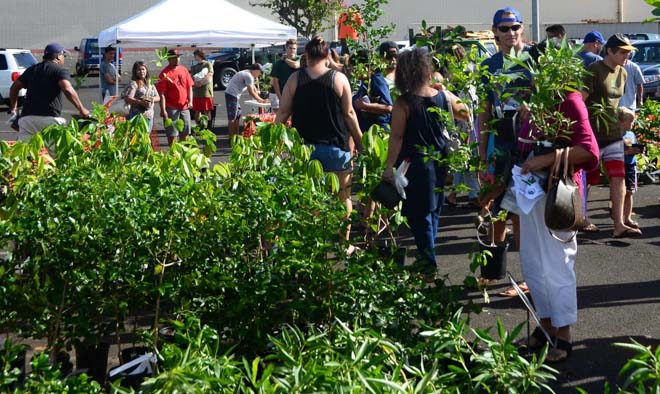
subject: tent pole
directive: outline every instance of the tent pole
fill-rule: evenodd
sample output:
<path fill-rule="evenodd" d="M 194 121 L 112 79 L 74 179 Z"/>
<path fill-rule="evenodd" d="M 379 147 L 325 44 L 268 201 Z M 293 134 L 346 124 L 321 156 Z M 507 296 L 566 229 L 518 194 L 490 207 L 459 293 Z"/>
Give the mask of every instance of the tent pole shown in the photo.
<path fill-rule="evenodd" d="M 101 81 L 102 76 L 100 71 L 101 63 L 103 60 L 103 56 L 101 48 L 97 40 L 97 45 L 99 57 L 99 75 L 98 79 L 99 87 L 99 101 L 101 104 L 105 104 L 103 99 L 102 80 Z"/>
<path fill-rule="evenodd" d="M 118 45 L 115 49 L 115 63 L 116 69 L 115 88 L 116 96 L 119 96 L 119 81 L 120 77 L 119 56 L 119 48 Z"/>
<path fill-rule="evenodd" d="M 251 44 L 251 54 L 252 64 L 256 63 L 255 62 L 255 44 Z"/>

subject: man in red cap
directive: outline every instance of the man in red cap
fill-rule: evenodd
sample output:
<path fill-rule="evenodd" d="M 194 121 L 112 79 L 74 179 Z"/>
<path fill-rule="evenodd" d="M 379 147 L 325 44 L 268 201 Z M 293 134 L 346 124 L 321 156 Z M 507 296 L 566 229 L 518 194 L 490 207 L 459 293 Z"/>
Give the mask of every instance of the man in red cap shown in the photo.
<path fill-rule="evenodd" d="M 174 140 L 179 138 L 179 130 L 174 126 L 177 120 L 182 119 L 184 123 L 184 127 L 181 133 L 181 139 L 185 139 L 190 134 L 191 128 L 191 123 L 190 108 L 192 108 L 193 94 L 192 89 L 194 82 L 187 68 L 180 65 L 180 52 L 176 49 L 170 49 L 168 52 L 168 65 L 162 71 L 159 76 L 159 80 L 156 87 L 160 95 L 160 109 L 169 145 L 171 146 Z"/>

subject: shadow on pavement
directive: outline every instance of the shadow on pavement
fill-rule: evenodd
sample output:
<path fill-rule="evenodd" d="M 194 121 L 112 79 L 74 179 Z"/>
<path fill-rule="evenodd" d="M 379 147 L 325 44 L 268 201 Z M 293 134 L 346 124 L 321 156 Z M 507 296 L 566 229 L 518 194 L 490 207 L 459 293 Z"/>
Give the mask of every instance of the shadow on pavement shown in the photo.
<path fill-rule="evenodd" d="M 628 337 L 621 336 L 617 337 L 606 337 L 592 338 L 579 341 L 573 343 L 573 352 L 571 358 L 564 363 L 551 365 L 560 372 L 556 381 L 550 386 L 558 393 L 575 393 L 578 386 L 590 393 L 603 393 L 606 380 L 613 387 L 623 387 L 626 376 L 618 377 L 618 373 L 627 361 L 636 354 L 631 350 L 614 346 L 613 343 L 630 343 L 631 338 L 644 345 L 654 348 L 660 345 L 660 339 L 656 339 L 642 336 Z"/>

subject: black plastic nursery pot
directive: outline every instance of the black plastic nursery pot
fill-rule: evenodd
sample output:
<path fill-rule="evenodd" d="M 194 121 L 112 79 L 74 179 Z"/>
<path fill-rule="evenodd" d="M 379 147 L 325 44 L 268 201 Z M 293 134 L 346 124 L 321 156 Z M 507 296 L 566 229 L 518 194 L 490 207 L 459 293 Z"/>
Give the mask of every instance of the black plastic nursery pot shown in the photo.
<path fill-rule="evenodd" d="M 121 378 L 121 382 L 120 386 L 138 390 L 143 381 L 152 375 L 146 371 L 138 373 L 134 373 L 138 366 L 134 366 L 112 377 L 108 376 L 108 380 L 113 382 Z M 149 348 L 142 346 L 136 346 L 134 347 L 130 347 L 122 350 L 122 359 L 124 364 L 128 363 L 149 352 Z"/>
<path fill-rule="evenodd" d="M 10 385 L 9 388 L 13 390 L 17 389 L 23 382 L 25 378 L 26 374 L 26 358 L 28 347 L 27 345 L 18 345 L 22 347 L 21 348 L 16 355 L 18 357 L 10 363 L 10 369 L 18 369 L 20 372 L 17 383 Z M 0 354 L 5 353 L 5 348 L 0 346 Z"/>
<path fill-rule="evenodd" d="M 105 384 L 108 364 L 108 357 L 110 344 L 106 343 L 93 344 L 83 343 L 75 343 L 76 357 L 76 369 L 78 370 L 87 369 L 87 374 L 100 383 Z"/>
<path fill-rule="evenodd" d="M 376 242 L 376 246 L 378 251 L 379 256 L 386 259 L 393 258 L 394 263 L 402 267 L 405 265 L 407 250 L 405 247 L 399 247 L 391 244 L 390 240 L 386 239 L 381 239 Z"/>
<path fill-rule="evenodd" d="M 401 200 L 401 197 L 396 189 L 396 187 L 390 183 L 386 181 L 381 181 L 374 189 L 371 193 L 371 197 L 376 201 L 380 203 L 389 209 L 396 207 Z"/>
<path fill-rule="evenodd" d="M 482 252 L 486 250 L 490 252 L 493 256 L 486 256 L 487 264 L 480 266 L 481 273 L 481 277 L 485 279 L 501 279 L 505 277 L 507 270 L 507 258 L 506 256 L 509 244 L 505 242 L 504 244 L 488 245 L 480 243 L 479 245 Z"/>

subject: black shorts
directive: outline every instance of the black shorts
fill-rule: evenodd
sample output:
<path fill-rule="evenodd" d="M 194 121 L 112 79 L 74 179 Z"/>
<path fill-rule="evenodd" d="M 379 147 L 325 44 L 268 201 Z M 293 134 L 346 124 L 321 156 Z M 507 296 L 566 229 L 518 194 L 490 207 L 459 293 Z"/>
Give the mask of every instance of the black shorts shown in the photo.
<path fill-rule="evenodd" d="M 636 164 L 625 164 L 625 183 L 626 191 L 633 193 L 637 191 L 637 179 Z"/>

